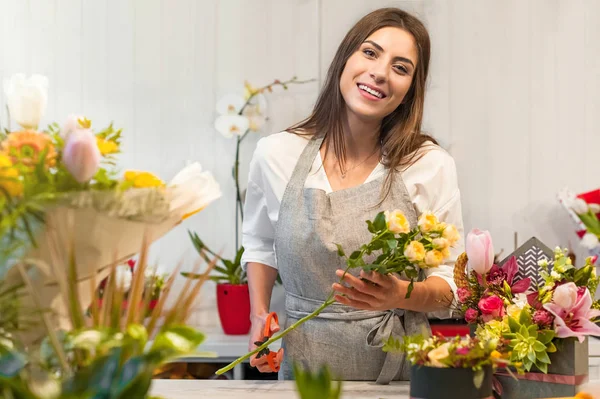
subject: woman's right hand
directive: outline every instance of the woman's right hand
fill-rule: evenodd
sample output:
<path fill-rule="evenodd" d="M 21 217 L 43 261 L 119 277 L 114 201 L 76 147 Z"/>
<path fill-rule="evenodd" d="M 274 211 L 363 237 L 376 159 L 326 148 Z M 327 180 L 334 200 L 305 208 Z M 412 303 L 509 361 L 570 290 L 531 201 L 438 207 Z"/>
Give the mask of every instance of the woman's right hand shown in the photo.
<path fill-rule="evenodd" d="M 264 335 L 266 322 L 269 313 L 251 316 L 251 325 L 249 345 L 248 349 L 251 351 L 255 350 L 257 347 L 254 342 L 260 341 L 264 341 L 265 337 Z M 257 359 L 255 354 L 250 357 L 250 365 L 257 368 L 262 373 L 274 372 L 269 365 L 266 356 L 263 356 Z M 283 359 L 283 348 L 279 348 L 277 355 L 274 360 L 275 365 L 278 369 Z M 276 321 L 271 317 L 270 329 L 271 335 L 279 331 L 280 327 Z"/>

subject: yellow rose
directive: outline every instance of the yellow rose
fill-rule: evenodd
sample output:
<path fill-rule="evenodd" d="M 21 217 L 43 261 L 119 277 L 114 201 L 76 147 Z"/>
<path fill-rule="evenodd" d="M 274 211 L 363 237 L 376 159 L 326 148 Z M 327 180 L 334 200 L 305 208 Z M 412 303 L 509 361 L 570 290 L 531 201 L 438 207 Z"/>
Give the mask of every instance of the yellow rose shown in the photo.
<path fill-rule="evenodd" d="M 441 250 L 443 258 L 446 259 L 450 258 L 451 254 L 450 249 L 451 248 L 447 247 L 442 250 Z"/>
<path fill-rule="evenodd" d="M 441 265 L 444 259 L 444 256 L 442 252 L 438 250 L 431 250 L 426 253 L 424 261 L 426 266 L 429 268 L 437 267 Z"/>
<path fill-rule="evenodd" d="M 411 241 L 404 251 L 404 254 L 409 261 L 414 263 L 422 261 L 425 257 L 426 251 L 423 244 L 417 241 Z"/>
<path fill-rule="evenodd" d="M 100 137 L 96 137 L 97 145 L 102 155 L 106 155 L 116 153 L 120 150 L 118 144 L 111 140 L 107 140 Z"/>
<path fill-rule="evenodd" d="M 137 188 L 160 187 L 164 187 L 164 182 L 153 174 L 149 172 L 137 171 L 126 171 L 124 177 L 126 182 L 131 182 L 133 187 Z"/>
<path fill-rule="evenodd" d="M 460 235 L 458 231 L 454 225 L 445 225 L 442 236 L 444 238 L 448 241 L 450 246 L 452 246 L 457 242 L 460 240 Z"/>
<path fill-rule="evenodd" d="M 443 238 L 435 238 L 432 242 L 433 246 L 437 249 L 442 250 L 448 247 L 449 247 L 449 242 L 447 239 Z"/>
<path fill-rule="evenodd" d="M 437 348 L 430 351 L 427 355 L 430 361 L 432 367 L 444 368 L 449 366 L 447 366 L 440 361 L 446 359 L 449 355 L 449 349 L 450 343 L 446 342 Z"/>
<path fill-rule="evenodd" d="M 406 217 L 401 210 L 395 210 L 391 212 L 385 210 L 385 215 L 388 228 L 392 233 L 406 233 L 410 232 L 410 225 Z"/>
<path fill-rule="evenodd" d="M 418 225 L 422 233 L 427 233 L 433 230 L 435 230 L 439 223 L 437 217 L 431 212 L 427 211 L 420 216 L 418 221 Z"/>
<path fill-rule="evenodd" d="M 4 189 L 10 196 L 15 197 L 20 196 L 23 192 L 23 185 L 20 179 L 20 175 L 18 170 L 14 168 L 11 160 L 8 156 L 4 154 L 0 154 L 0 187 Z"/>
<path fill-rule="evenodd" d="M 521 312 L 521 308 L 518 306 L 514 304 L 510 305 L 506 308 L 508 315 L 514 318 L 515 319 L 519 319 L 520 314 Z"/>

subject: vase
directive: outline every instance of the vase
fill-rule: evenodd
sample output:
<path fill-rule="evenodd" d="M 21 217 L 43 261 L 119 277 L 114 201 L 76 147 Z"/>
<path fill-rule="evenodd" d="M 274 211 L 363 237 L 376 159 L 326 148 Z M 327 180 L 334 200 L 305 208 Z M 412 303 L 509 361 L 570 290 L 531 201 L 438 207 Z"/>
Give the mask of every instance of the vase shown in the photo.
<path fill-rule="evenodd" d="M 220 321 L 225 334 L 230 335 L 243 335 L 248 334 L 251 326 L 250 317 L 250 301 L 248 285 L 244 284 L 235 285 L 229 284 L 217 284 L 217 304 Z"/>
<path fill-rule="evenodd" d="M 476 372 L 469 368 L 441 368 L 415 365 L 411 367 L 410 396 L 411 399 L 493 399 L 492 384 L 492 379 L 493 371 L 491 365 L 485 366 L 483 369 L 484 375 L 480 385 L 476 387 Z"/>

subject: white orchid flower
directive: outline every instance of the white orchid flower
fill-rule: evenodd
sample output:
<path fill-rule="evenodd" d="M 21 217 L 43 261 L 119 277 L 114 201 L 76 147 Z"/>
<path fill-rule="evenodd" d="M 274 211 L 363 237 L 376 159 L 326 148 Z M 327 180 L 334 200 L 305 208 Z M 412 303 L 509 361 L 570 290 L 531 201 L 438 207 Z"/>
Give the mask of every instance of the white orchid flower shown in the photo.
<path fill-rule="evenodd" d="M 227 138 L 230 138 L 236 135 L 241 136 L 248 130 L 250 126 L 250 122 L 248 118 L 244 116 L 236 115 L 220 115 L 215 121 L 215 129 L 220 133 Z"/>
<path fill-rule="evenodd" d="M 239 114 L 239 113 L 246 102 L 242 96 L 237 95 L 233 94 L 230 94 L 223 97 L 217 102 L 216 106 L 216 110 L 219 115 L 235 115 Z"/>
<path fill-rule="evenodd" d="M 590 249 L 590 250 L 595 248 L 600 245 L 600 241 L 598 237 L 594 234 L 590 233 L 586 233 L 582 238 L 581 241 L 581 245 L 585 248 Z"/>
<path fill-rule="evenodd" d="M 11 78 L 4 81 L 4 91 L 6 96 L 10 117 L 25 129 L 36 130 L 42 117 L 45 113 L 48 99 L 48 78 L 41 75 L 33 75 L 27 79 L 26 74 L 15 74 Z"/>
<path fill-rule="evenodd" d="M 570 206 L 573 211 L 578 214 L 583 214 L 587 213 L 589 209 L 587 204 L 583 199 L 579 198 L 574 198 L 571 203 Z"/>

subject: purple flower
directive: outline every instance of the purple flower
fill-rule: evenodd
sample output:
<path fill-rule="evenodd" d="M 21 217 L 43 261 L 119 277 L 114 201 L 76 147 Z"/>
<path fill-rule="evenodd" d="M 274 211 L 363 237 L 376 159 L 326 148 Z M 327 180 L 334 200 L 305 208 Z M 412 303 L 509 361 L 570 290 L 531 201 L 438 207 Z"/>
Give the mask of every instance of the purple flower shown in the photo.
<path fill-rule="evenodd" d="M 523 279 L 517 282 L 514 282 L 514 278 L 518 270 L 518 265 L 515 257 L 513 256 L 501 267 L 493 265 L 486 277 L 487 284 L 502 286 L 505 280 L 510 287 L 513 294 L 524 293 L 529 288 L 531 281 L 529 277 Z"/>
<path fill-rule="evenodd" d="M 532 318 L 534 323 L 538 325 L 541 328 L 547 328 L 551 326 L 553 321 L 554 321 L 554 317 L 548 311 L 541 309 L 535 311 Z"/>

